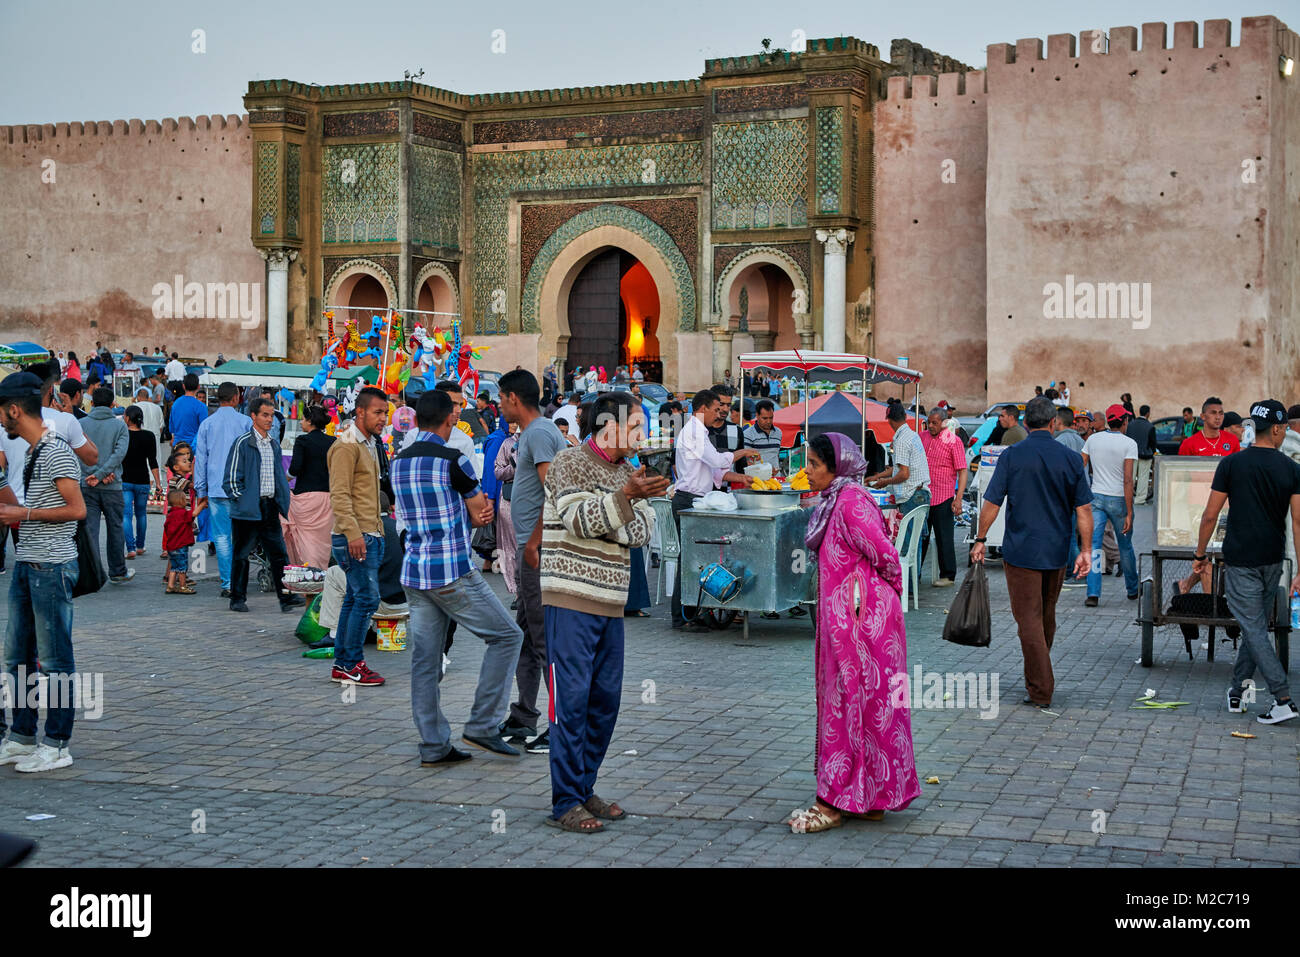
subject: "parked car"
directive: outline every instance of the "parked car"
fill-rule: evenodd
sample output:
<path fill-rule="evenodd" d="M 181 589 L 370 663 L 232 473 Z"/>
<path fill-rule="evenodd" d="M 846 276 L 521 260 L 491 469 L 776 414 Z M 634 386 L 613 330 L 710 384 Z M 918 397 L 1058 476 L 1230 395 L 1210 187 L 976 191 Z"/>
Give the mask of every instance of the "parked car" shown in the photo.
<path fill-rule="evenodd" d="M 1159 453 L 1165 455 L 1177 455 L 1179 448 L 1184 437 L 1182 415 L 1158 418 L 1152 422 L 1155 429 L 1156 442 Z M 1200 429 L 1203 425 L 1202 419 L 1198 416 L 1195 421 L 1196 428 Z"/>

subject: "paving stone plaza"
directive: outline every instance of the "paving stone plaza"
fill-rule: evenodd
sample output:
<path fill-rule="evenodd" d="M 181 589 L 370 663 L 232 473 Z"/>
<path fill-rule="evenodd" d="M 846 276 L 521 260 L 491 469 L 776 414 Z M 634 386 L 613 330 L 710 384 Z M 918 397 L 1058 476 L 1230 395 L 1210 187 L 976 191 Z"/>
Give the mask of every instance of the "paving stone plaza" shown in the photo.
<path fill-rule="evenodd" d="M 230 614 L 209 577 L 194 597 L 161 595 L 156 539 L 134 582 L 77 600 L 74 632 L 79 670 L 103 675 L 103 717 L 76 723 L 72 768 L 26 776 L 4 767 L 0 830 L 39 840 L 33 866 L 684 866 L 1295 866 L 1300 860 L 1297 730 L 1226 713 L 1222 697 L 1232 661 L 1231 643 L 1220 643 L 1215 663 L 1188 660 L 1175 627 L 1157 631 L 1155 667 L 1141 668 L 1135 612 L 1118 579 L 1107 580 L 1099 609 L 1084 609 L 1082 587 L 1063 591 L 1054 656 L 1058 690 L 1051 714 L 1022 706 L 1021 656 L 999 566 L 989 563 L 995 627 L 990 649 L 962 648 L 939 638 L 952 591 L 921 586 L 921 608 L 907 613 L 909 672 L 971 673 L 998 680 L 996 699 L 962 710 L 914 691 L 913 732 L 923 794 L 907 810 L 815 835 L 794 835 L 782 821 L 813 798 L 814 698 L 808 620 L 754 621 L 746 641 L 738 624 L 723 632 L 685 635 L 669 630 L 665 600 L 648 620 L 629 619 L 622 710 L 598 788 L 632 815 L 597 835 L 567 834 L 544 826 L 551 792 L 545 755 L 507 759 L 476 752 L 471 762 L 430 770 L 419 766 L 409 695 L 409 653 L 367 652 L 371 665 L 390 680 L 381 688 L 359 688 L 351 705 L 328 679 L 330 662 L 302 659 L 291 616 L 281 615 L 271 595 L 252 595 L 249 615 Z M 468 712 L 483 644 L 462 630 L 456 640 L 442 698 L 456 736 Z M 1169 712 L 1132 709 L 1148 687 L 1163 701 L 1190 702 Z M 1150 508 L 1138 508 L 1136 547 L 1150 548 Z M 509 601 L 499 574 L 491 577 L 495 591 Z"/>

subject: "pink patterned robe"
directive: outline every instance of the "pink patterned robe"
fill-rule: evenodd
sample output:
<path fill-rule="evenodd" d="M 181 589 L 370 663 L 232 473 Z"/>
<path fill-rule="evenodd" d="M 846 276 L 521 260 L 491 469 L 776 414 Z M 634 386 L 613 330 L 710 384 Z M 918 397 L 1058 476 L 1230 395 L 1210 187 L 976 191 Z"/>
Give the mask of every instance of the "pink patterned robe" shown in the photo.
<path fill-rule="evenodd" d="M 902 582 L 898 553 L 885 534 L 882 513 L 863 487 L 852 484 L 840 491 L 818 552 L 818 615 L 815 654 L 818 724 L 816 757 L 817 797 L 842 811 L 903 810 L 920 792 L 915 764 L 909 710 L 891 706 L 891 677 L 906 676 L 906 639 L 900 597 Z M 855 581 L 860 589 L 860 610 L 855 614 Z"/>

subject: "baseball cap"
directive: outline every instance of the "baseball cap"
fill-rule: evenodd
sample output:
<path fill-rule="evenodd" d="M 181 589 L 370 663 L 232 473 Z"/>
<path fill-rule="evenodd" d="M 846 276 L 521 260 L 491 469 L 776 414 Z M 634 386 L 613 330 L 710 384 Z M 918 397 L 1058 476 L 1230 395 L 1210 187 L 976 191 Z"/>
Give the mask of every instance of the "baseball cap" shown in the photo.
<path fill-rule="evenodd" d="M 1288 413 L 1286 407 L 1276 400 L 1266 399 L 1251 404 L 1250 415 L 1259 429 L 1265 429 L 1273 425 L 1286 425 L 1288 421 Z"/>
<path fill-rule="evenodd" d="M 40 395 L 43 389 L 44 381 L 38 376 L 28 371 L 21 371 L 10 374 L 0 382 L 0 398 L 9 399 L 22 398 Z"/>
<path fill-rule="evenodd" d="M 1238 413 L 1230 411 L 1230 412 L 1225 413 L 1222 425 L 1223 428 L 1240 425 L 1242 424 L 1242 418 Z"/>
<path fill-rule="evenodd" d="M 1105 415 L 1108 421 L 1117 421 L 1121 420 L 1128 415 L 1128 410 L 1119 404 L 1113 404 L 1107 408 Z"/>

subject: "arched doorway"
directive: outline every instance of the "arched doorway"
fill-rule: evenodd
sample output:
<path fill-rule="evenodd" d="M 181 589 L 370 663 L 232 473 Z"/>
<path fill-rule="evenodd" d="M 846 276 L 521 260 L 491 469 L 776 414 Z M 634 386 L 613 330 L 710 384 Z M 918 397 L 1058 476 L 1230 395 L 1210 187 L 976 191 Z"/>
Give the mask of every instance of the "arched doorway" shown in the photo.
<path fill-rule="evenodd" d="M 637 363 L 648 380 L 661 381 L 663 368 L 657 336 L 660 303 L 658 289 L 647 267 L 630 253 L 617 247 L 609 247 L 595 253 L 574 277 L 568 298 L 569 336 L 566 359 L 566 368 L 603 366 L 612 377 L 616 366 Z"/>
<path fill-rule="evenodd" d="M 448 314 L 444 317 L 435 317 L 435 325 L 447 325 L 456 311 L 456 297 L 446 279 L 439 275 L 432 275 L 419 286 L 416 309 L 422 312 L 434 312 Z"/>
<path fill-rule="evenodd" d="M 736 330 L 753 334 L 757 348 L 762 350 L 799 348 L 800 343 L 793 315 L 795 285 L 789 275 L 777 265 L 767 262 L 756 262 L 739 272 L 731 286 L 729 296 L 729 315 Z"/>
<path fill-rule="evenodd" d="M 362 273 L 346 278 L 339 288 L 339 305 L 350 307 L 352 319 L 364 315 L 366 309 L 381 313 L 389 307 L 388 295 L 382 284 L 375 277 Z"/>

